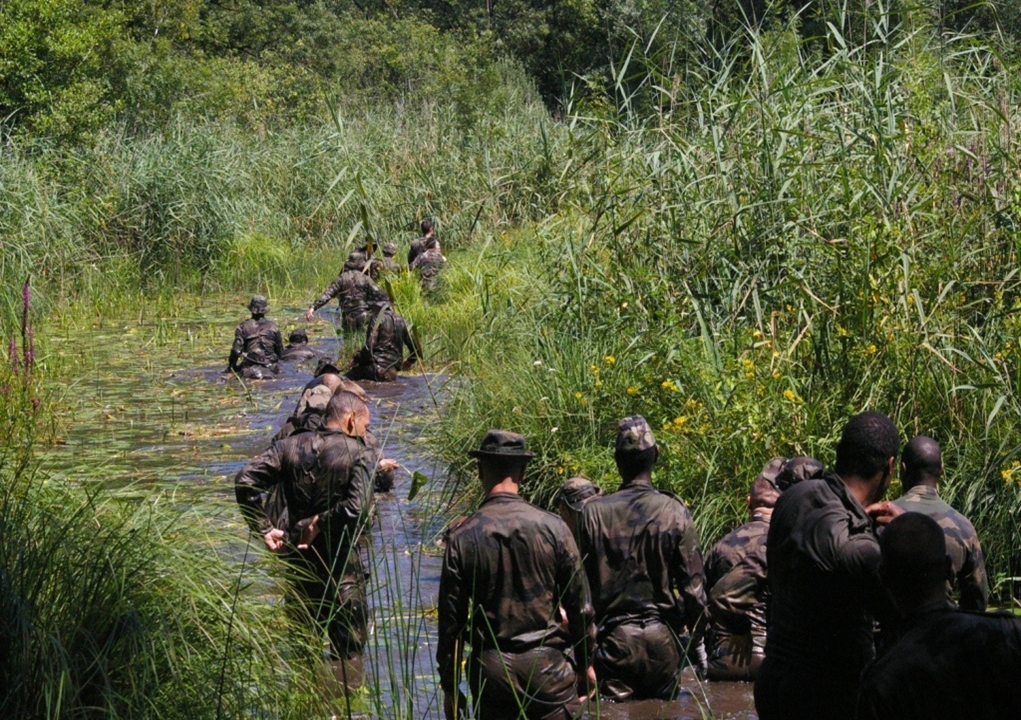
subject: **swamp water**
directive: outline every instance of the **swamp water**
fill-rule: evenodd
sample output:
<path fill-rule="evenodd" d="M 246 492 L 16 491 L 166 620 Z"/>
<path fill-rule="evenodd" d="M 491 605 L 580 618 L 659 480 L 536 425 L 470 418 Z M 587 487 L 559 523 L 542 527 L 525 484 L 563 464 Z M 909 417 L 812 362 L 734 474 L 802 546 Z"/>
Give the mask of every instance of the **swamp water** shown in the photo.
<path fill-rule="evenodd" d="M 130 320 L 105 319 L 87 324 L 65 320 L 47 329 L 49 360 L 66 380 L 53 444 L 43 453 L 44 468 L 51 477 L 81 483 L 98 483 L 125 498 L 159 498 L 172 506 L 207 509 L 209 522 L 237 534 L 238 544 L 221 551 L 240 562 L 248 532 L 234 504 L 232 477 L 248 459 L 263 450 L 296 403 L 301 387 L 312 377 L 309 364 L 281 364 L 282 373 L 274 380 L 244 383 L 222 376 L 235 325 L 246 316 L 239 300 L 207 297 L 175 310 L 173 319 L 160 319 L 142 312 Z M 370 599 L 373 610 L 371 634 L 365 656 L 366 684 L 349 705 L 335 704 L 337 716 L 396 718 L 443 718 L 435 669 L 436 603 L 442 557 L 438 539 L 447 518 L 432 494 L 447 471 L 420 440 L 422 428 L 440 413 L 447 377 L 413 373 L 391 384 L 364 384 L 371 398 L 372 428 L 383 444 L 385 454 L 402 465 L 393 492 L 377 496 L 377 519 L 372 533 Z M 738 683 L 699 684 L 687 670 L 682 684 L 689 689 L 675 702 L 591 703 L 585 717 L 620 720 L 651 720 L 661 718 L 754 718 L 751 685 Z M 353 354 L 358 337 L 348 337 L 346 348 L 333 329 L 334 316 L 327 308 L 309 328 L 312 348 L 331 356 Z M 285 338 L 290 328 L 306 325 L 297 306 L 271 309 Z M 431 481 L 413 501 L 407 500 L 416 471 Z M 271 595 L 273 588 L 266 578 L 245 577 Z"/>

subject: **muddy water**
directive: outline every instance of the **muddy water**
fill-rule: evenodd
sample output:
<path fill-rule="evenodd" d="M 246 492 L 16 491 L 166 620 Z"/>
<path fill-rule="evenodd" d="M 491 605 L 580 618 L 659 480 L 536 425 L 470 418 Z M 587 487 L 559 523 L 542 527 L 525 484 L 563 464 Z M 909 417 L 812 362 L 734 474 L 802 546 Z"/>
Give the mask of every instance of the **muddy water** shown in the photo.
<path fill-rule="evenodd" d="M 200 301 L 171 321 L 136 316 L 134 320 L 58 326 L 49 331 L 49 348 L 68 379 L 60 424 L 44 463 L 53 476 L 83 483 L 99 483 L 127 497 L 148 497 L 161 492 L 174 504 L 209 507 L 211 522 L 223 524 L 242 537 L 248 532 L 233 508 L 232 477 L 246 460 L 263 449 L 296 402 L 301 386 L 312 377 L 309 365 L 282 364 L 282 374 L 274 380 L 245 384 L 221 374 L 234 327 L 245 315 L 239 304 L 219 298 Z M 366 653 L 367 683 L 351 707 L 355 717 L 443 718 L 435 671 L 435 615 L 441 560 L 437 539 L 447 519 L 432 499 L 429 486 L 411 503 L 407 499 L 414 471 L 438 481 L 446 471 L 421 440 L 421 429 L 440 412 L 450 379 L 429 374 L 405 375 L 394 384 L 364 384 L 372 400 L 373 430 L 383 443 L 385 454 L 402 465 L 393 493 L 377 496 L 377 515 L 369 561 L 371 565 L 372 633 Z M 674 702 L 590 703 L 585 717 L 636 720 L 667 718 L 754 718 L 751 689 L 747 684 L 701 684 L 686 673 L 682 696 Z M 309 328 L 313 348 L 331 356 L 354 353 L 357 338 L 349 338 L 347 348 L 334 331 L 329 311 Z M 305 326 L 299 307 L 286 307 L 272 313 L 285 333 L 293 326 Z"/>

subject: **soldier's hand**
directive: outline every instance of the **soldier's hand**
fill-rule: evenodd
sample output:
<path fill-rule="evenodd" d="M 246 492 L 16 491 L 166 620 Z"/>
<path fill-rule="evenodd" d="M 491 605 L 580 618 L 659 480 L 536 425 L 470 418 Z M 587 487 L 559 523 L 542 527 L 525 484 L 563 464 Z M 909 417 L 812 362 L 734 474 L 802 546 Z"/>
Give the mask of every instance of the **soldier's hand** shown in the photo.
<path fill-rule="evenodd" d="M 310 307 L 307 311 L 305 315 L 306 320 L 310 322 L 313 320 L 315 309 L 314 307 Z"/>
<path fill-rule="evenodd" d="M 286 534 L 283 530 L 273 528 L 263 536 L 264 543 L 271 552 L 277 552 L 281 550 L 285 544 Z"/>
<path fill-rule="evenodd" d="M 880 525 L 886 525 L 896 517 L 904 513 L 906 511 L 891 501 L 881 501 L 870 505 L 866 508 L 866 512 L 872 517 L 873 521 Z"/>
<path fill-rule="evenodd" d="M 578 675 L 578 683 L 579 697 L 583 702 L 591 699 L 595 697 L 598 691 L 596 671 L 593 666 L 589 665 L 586 669 L 585 673 Z"/>
<path fill-rule="evenodd" d="M 299 550 L 303 550 L 308 549 L 315 538 L 319 533 L 319 517 L 317 514 L 303 530 L 297 546 Z"/>
<path fill-rule="evenodd" d="M 688 660 L 695 672 L 697 677 L 702 681 L 706 678 L 708 670 L 708 658 L 704 640 L 689 649 L 688 656 Z"/>
<path fill-rule="evenodd" d="M 390 472 L 399 469 L 399 463 L 395 460 L 384 458 L 379 461 L 378 466 L 378 470 L 381 472 Z"/>

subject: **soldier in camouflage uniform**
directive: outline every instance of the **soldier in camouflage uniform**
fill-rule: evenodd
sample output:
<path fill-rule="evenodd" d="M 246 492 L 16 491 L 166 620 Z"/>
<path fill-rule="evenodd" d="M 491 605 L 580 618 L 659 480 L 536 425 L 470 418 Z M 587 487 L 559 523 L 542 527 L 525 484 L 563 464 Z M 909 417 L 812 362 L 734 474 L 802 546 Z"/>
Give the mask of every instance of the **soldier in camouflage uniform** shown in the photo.
<path fill-rule="evenodd" d="M 313 359 L 317 357 L 318 353 L 307 345 L 309 341 L 306 331 L 302 329 L 296 329 L 291 332 L 288 339 L 288 343 L 283 349 L 281 360 L 293 362 L 299 362 Z"/>
<path fill-rule="evenodd" d="M 441 251 L 438 240 L 431 238 L 424 251 L 417 256 L 409 268 L 410 271 L 417 273 L 421 286 L 427 294 L 435 293 L 439 273 L 446 261 Z"/>
<path fill-rule="evenodd" d="M 435 240 L 433 222 L 427 218 L 422 221 L 421 225 L 422 237 L 415 240 L 410 244 L 407 263 L 410 270 L 417 257 L 425 251 L 430 243 Z"/>
<path fill-rule="evenodd" d="M 568 479 L 557 494 L 556 501 L 556 510 L 577 539 L 578 521 L 584 505 L 593 498 L 602 495 L 602 489 L 586 478 L 578 476 Z"/>
<path fill-rule="evenodd" d="M 580 709 L 577 670 L 581 670 L 583 682 L 595 680 L 586 662 L 593 633 L 591 599 L 574 538 L 561 519 L 526 502 L 518 493 L 526 463 L 532 458 L 521 435 L 491 429 L 473 455 L 479 462 L 479 471 L 486 497 L 476 512 L 449 532 L 441 575 L 437 659 L 446 715 L 451 720 L 465 712 L 466 698 L 458 691 L 464 644 L 472 646 L 466 669 L 477 717 L 493 720 L 524 718 L 531 720 L 568 720 Z M 561 607 L 566 614 L 566 623 L 561 622 Z"/>
<path fill-rule="evenodd" d="M 388 296 L 363 272 L 352 270 L 344 270 L 313 303 L 306 313 L 306 320 L 311 321 L 316 310 L 328 303 L 333 298 L 339 296 L 339 302 L 342 312 L 342 322 L 345 330 L 354 330 L 363 327 L 369 318 L 369 304 L 388 301 Z"/>
<path fill-rule="evenodd" d="M 893 620 L 893 609 L 879 579 L 879 550 L 874 523 L 903 512 L 891 503 L 879 503 L 893 475 L 900 439 L 892 420 L 879 413 L 867 412 L 852 417 L 844 427 L 836 452 L 835 472 L 794 484 L 779 496 L 772 515 L 766 543 L 771 600 L 767 633 L 767 654 L 760 665 L 754 689 L 756 710 L 761 720 L 795 720 L 813 718 L 852 718 L 860 671 L 874 655 L 873 634 L 874 617 L 885 623 Z"/>
<path fill-rule="evenodd" d="M 236 328 L 234 340 L 229 357 L 228 370 L 247 379 L 263 379 L 273 377 L 278 373 L 278 362 L 283 352 L 283 344 L 277 324 L 264 316 L 269 310 L 267 299 L 260 295 L 255 295 L 247 306 L 252 315 Z"/>
<path fill-rule="evenodd" d="M 401 272 L 401 268 L 398 262 L 394 258 L 398 249 L 396 244 L 392 242 L 388 242 L 383 247 L 383 258 L 375 258 L 369 263 L 368 272 L 373 281 L 379 283 L 381 279 L 384 275 L 395 275 Z"/>
<path fill-rule="evenodd" d="M 367 405 L 351 393 L 341 392 L 330 398 L 324 427 L 320 432 L 302 431 L 277 442 L 246 465 L 235 477 L 236 498 L 247 522 L 271 552 L 283 555 L 293 570 L 290 577 L 293 596 L 328 632 L 334 657 L 342 663 L 342 669 L 355 677 L 367 634 L 366 572 L 356 549 L 368 526 L 372 502 L 372 464 L 363 436 L 370 420 Z M 275 495 L 280 503 L 271 503 L 274 513 L 267 512 L 267 499 Z"/>
<path fill-rule="evenodd" d="M 780 493 L 774 482 L 787 460 L 783 458 L 773 458 L 751 484 L 747 500 L 751 520 L 727 535 L 715 545 L 706 560 L 706 576 L 712 622 L 708 645 L 709 680 L 754 680 L 765 652 L 766 618 L 768 595 L 768 585 L 765 563 L 765 543 L 773 508 Z"/>
<path fill-rule="evenodd" d="M 651 474 L 659 453 L 651 430 L 642 416 L 632 416 L 620 421 L 616 441 L 615 460 L 623 482 L 618 492 L 590 500 L 584 507 L 579 527 L 580 545 L 596 611 L 598 640 L 594 663 L 601 691 L 616 699 L 637 698 L 672 698 L 676 693 L 685 650 L 678 641 L 685 633 L 691 638 L 689 648 L 700 647 L 708 620 L 703 560 L 697 532 L 688 509 L 680 499 L 653 488 Z"/>
<path fill-rule="evenodd" d="M 880 538 L 883 579 L 903 619 L 901 635 L 862 675 L 856 715 L 859 720 L 958 720 L 977 717 L 986 720 L 1016 720 L 1021 714 L 1021 619 L 1007 613 L 983 613 L 955 609 L 946 598 L 945 584 L 951 568 L 943 531 L 934 520 L 921 513 L 910 512 L 892 520 Z"/>
<path fill-rule="evenodd" d="M 389 303 L 381 303 L 367 328 L 365 345 L 354 358 L 351 369 L 345 374 L 349 380 L 371 380 L 379 382 L 389 382 L 397 379 L 398 370 L 407 370 L 412 367 L 418 358 L 416 345 L 403 318 L 395 313 Z M 403 352 L 408 347 L 409 355 L 405 361 Z"/>
<path fill-rule="evenodd" d="M 971 522 L 939 497 L 937 486 L 943 470 L 940 446 L 934 439 L 918 435 L 905 446 L 901 467 L 901 479 L 905 494 L 894 502 L 906 511 L 923 513 L 934 519 L 943 530 L 946 537 L 947 551 L 952 561 L 954 577 L 959 595 L 959 604 L 962 609 L 981 611 L 985 609 L 988 601 L 989 590 L 983 554 L 979 540 Z M 952 588 L 948 583 L 948 597 L 953 598 Z"/>

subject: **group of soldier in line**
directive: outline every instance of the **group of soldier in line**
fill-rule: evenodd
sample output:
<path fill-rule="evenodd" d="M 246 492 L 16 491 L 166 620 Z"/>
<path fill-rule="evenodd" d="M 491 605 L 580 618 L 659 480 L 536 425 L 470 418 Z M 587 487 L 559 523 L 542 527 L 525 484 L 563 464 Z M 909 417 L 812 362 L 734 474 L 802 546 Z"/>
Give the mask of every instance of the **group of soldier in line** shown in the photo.
<path fill-rule="evenodd" d="M 346 369 L 346 376 L 351 380 L 393 381 L 400 370 L 409 368 L 419 357 L 417 346 L 405 320 L 395 312 L 388 294 L 378 284 L 385 275 L 399 273 L 403 269 L 395 259 L 397 244 L 390 242 L 383 245 L 381 258 L 376 257 L 371 242 L 359 247 L 348 256 L 340 273 L 306 311 L 306 319 L 312 322 L 315 312 L 336 297 L 341 311 L 341 325 L 347 332 L 366 328 L 365 343 Z M 277 323 L 268 318 L 268 303 L 262 295 L 256 295 L 247 306 L 252 316 L 237 327 L 228 361 L 228 371 L 248 380 L 268 379 L 278 375 L 280 361 L 303 360 L 316 356 L 308 346 L 307 334 L 302 328 L 292 332 L 285 348 Z M 440 270 L 445 263 L 431 220 L 422 221 L 422 237 L 412 242 L 408 255 L 408 269 L 415 273 L 427 295 L 434 292 Z M 404 359 L 405 347 L 410 354 Z"/>
<path fill-rule="evenodd" d="M 571 478 L 557 495 L 557 515 L 528 504 L 518 493 L 530 457 L 522 435 L 490 430 L 474 455 L 486 496 L 478 510 L 449 531 L 440 587 L 437 661 L 447 718 L 459 717 L 468 706 L 461 682 L 469 687 L 478 718 L 573 718 L 593 693 L 612 700 L 677 697 L 683 667 L 691 665 L 699 677 L 715 681 L 753 680 L 756 711 L 762 720 L 824 718 L 1021 718 L 1021 619 L 1009 613 L 985 613 L 989 590 L 980 543 L 971 522 L 940 498 L 941 450 L 935 440 L 919 435 L 906 444 L 899 466 L 904 495 L 893 502 L 882 500 L 897 468 L 901 437 L 890 418 L 867 411 L 851 418 L 843 429 L 832 472 L 811 457 L 773 458 L 751 484 L 747 498 L 750 519 L 703 555 L 692 516 L 682 499 L 653 487 L 652 474 L 659 452 L 646 419 L 635 415 L 619 422 L 614 452 L 621 488 L 607 495 L 585 478 Z"/>

